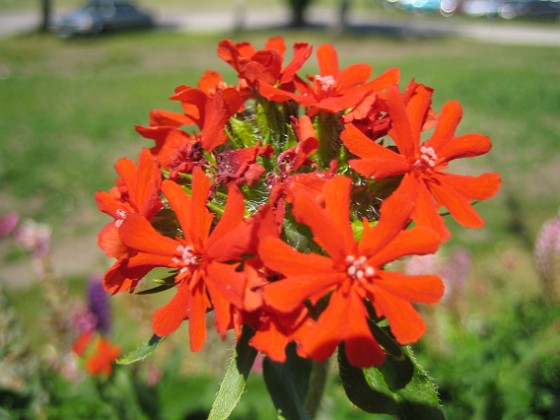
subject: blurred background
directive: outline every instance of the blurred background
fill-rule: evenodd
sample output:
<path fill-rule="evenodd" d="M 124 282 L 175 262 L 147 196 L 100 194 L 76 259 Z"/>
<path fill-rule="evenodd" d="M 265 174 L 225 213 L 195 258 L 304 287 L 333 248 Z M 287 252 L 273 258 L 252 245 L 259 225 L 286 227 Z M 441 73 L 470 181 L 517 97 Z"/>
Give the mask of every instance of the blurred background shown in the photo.
<path fill-rule="evenodd" d="M 445 279 L 448 291 L 441 305 L 422 309 L 429 324 L 428 332 L 414 350 L 438 386 L 449 419 L 560 419 L 560 227 L 558 182 L 560 175 L 560 0 L 208 0 L 201 2 L 174 0 L 144 1 L 0 0 L 0 352 L 0 418 L 83 418 L 205 418 L 217 390 L 233 344 L 212 336 L 201 354 L 189 353 L 186 327 L 161 344 L 157 352 L 141 364 L 115 367 L 110 379 L 88 375 L 81 360 L 72 353 L 71 345 L 83 330 L 103 332 L 127 354 L 150 337 L 150 315 L 167 296 L 98 296 L 99 278 L 110 263 L 96 245 L 98 232 L 110 219 L 96 210 L 94 192 L 111 188 L 117 175 L 112 167 L 119 157 L 135 159 L 140 149 L 151 144 L 135 133 L 134 125 L 147 125 L 149 109 L 179 110 L 167 99 L 178 85 L 194 85 L 205 70 L 214 68 L 233 84 L 236 76 L 216 55 L 217 43 L 224 38 L 250 41 L 259 49 L 270 36 L 282 35 L 287 42 L 332 43 L 338 49 L 342 68 L 357 61 L 373 65 L 375 76 L 390 67 L 400 67 L 403 87 L 412 78 L 435 89 L 435 110 L 452 98 L 461 102 L 465 110 L 459 132 L 479 132 L 491 136 L 494 147 L 488 155 L 457 164 L 452 170 L 467 174 L 500 171 L 504 184 L 497 197 L 475 206 L 488 223 L 480 230 L 469 230 L 450 225 L 454 236 L 437 255 L 405 261 L 402 268 L 412 273 L 437 272 Z M 274 411 L 257 368 L 234 418 L 271 418 Z M 348 402 L 334 373 L 320 411 L 320 418 L 359 418 L 363 415 Z M 304 74 L 318 71 L 313 57 L 304 68 Z"/>

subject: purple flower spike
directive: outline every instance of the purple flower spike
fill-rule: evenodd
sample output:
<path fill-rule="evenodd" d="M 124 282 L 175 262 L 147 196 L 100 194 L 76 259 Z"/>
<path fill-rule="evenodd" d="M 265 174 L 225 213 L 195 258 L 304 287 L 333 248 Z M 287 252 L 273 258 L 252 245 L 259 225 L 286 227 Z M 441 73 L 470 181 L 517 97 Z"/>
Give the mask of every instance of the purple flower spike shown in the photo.
<path fill-rule="evenodd" d="M 96 326 L 96 330 L 104 334 L 109 334 L 111 327 L 111 312 L 107 294 L 103 287 L 101 277 L 95 276 L 90 279 L 88 286 L 88 306 L 92 314 L 94 314 L 97 321 Z"/>

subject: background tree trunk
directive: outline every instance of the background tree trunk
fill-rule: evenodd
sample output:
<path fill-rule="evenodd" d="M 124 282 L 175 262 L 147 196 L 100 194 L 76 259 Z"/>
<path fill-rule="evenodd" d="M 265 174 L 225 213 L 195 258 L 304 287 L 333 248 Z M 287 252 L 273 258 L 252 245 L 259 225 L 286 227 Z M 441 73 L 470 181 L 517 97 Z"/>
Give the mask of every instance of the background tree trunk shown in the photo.
<path fill-rule="evenodd" d="M 51 0 L 40 0 L 41 4 L 41 21 L 39 29 L 40 32 L 48 32 L 50 27 L 51 18 L 52 12 L 52 5 Z"/>
<path fill-rule="evenodd" d="M 345 31 L 348 27 L 348 20 L 349 4 L 349 0 L 339 0 L 338 12 L 337 31 L 341 32 Z"/>
<path fill-rule="evenodd" d="M 289 4 L 292 12 L 291 26 L 299 28 L 305 26 L 306 22 L 305 17 L 305 12 L 312 0 L 289 0 Z"/>

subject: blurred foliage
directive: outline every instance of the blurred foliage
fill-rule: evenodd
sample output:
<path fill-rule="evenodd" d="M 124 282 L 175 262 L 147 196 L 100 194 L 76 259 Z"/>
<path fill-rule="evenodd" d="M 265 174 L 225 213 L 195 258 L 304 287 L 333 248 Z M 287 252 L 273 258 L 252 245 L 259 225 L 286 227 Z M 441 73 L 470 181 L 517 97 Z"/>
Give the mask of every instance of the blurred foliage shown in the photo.
<path fill-rule="evenodd" d="M 436 328 L 440 328 L 440 340 L 437 344 L 428 340 L 423 341 L 417 353 L 421 362 L 437 383 L 444 407 L 449 419 L 560 419 L 560 305 L 556 303 L 546 303 L 540 298 L 533 298 L 505 305 L 507 309 L 495 313 L 490 317 L 478 322 L 461 321 L 443 311 L 439 314 Z"/>

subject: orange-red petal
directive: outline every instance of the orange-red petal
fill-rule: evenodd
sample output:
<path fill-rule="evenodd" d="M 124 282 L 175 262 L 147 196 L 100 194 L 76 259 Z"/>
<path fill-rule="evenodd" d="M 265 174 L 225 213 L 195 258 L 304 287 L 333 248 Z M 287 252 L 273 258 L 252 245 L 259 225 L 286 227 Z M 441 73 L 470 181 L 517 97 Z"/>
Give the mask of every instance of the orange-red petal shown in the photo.
<path fill-rule="evenodd" d="M 392 121 L 392 127 L 389 134 L 395 142 L 401 154 L 410 159 L 415 156 L 415 152 L 418 147 L 419 137 L 414 137 L 414 131 L 411 126 L 402 96 L 399 91 L 397 86 L 387 88 L 386 94 L 387 98 L 386 104 Z"/>
<path fill-rule="evenodd" d="M 426 227 L 417 227 L 402 232 L 377 252 L 373 257 L 368 260 L 368 263 L 376 267 L 380 267 L 403 256 L 412 255 L 423 255 L 435 253 L 439 247 L 440 242 L 437 233 L 431 229 Z"/>
<path fill-rule="evenodd" d="M 412 136 L 411 141 L 418 145 L 424 123 L 425 123 L 427 114 L 431 105 L 431 101 L 432 89 L 420 84 L 415 88 L 411 98 L 406 106 L 406 110 L 410 126 Z M 403 153 L 410 156 L 408 151 Z"/>
<path fill-rule="evenodd" d="M 138 214 L 132 214 L 127 216 L 120 228 L 119 232 L 124 243 L 130 248 L 148 253 L 159 255 L 174 255 L 179 244 L 178 242 L 170 238 L 163 236 L 142 216 Z"/>
<path fill-rule="evenodd" d="M 439 183 L 434 182 L 428 184 L 430 191 L 438 202 L 449 210 L 450 213 L 457 222 L 465 227 L 478 228 L 484 226 L 484 221 L 480 215 L 474 209 L 467 197 L 466 197 L 449 185 L 444 186 Z"/>
<path fill-rule="evenodd" d="M 497 173 L 486 173 L 479 176 L 468 176 L 444 173 L 440 173 L 438 176 L 438 180 L 444 185 L 449 186 L 454 189 L 461 192 L 462 195 L 471 200 L 483 200 L 491 197 L 498 192 L 501 185 L 500 175 Z"/>
<path fill-rule="evenodd" d="M 462 117 L 462 107 L 460 103 L 456 101 L 448 101 L 443 105 L 439 119 L 434 132 L 427 144 L 427 146 L 431 146 L 437 151 L 451 141 L 454 135 L 456 129 Z"/>
<path fill-rule="evenodd" d="M 353 366 L 365 368 L 382 364 L 385 359 L 385 354 L 373 336 L 368 324 L 368 315 L 361 297 L 358 293 L 351 291 L 349 296 L 346 327 L 344 332 L 345 352 L 349 361 Z"/>
<path fill-rule="evenodd" d="M 378 316 L 385 316 L 388 320 L 391 331 L 400 344 L 407 344 L 415 342 L 424 334 L 426 327 L 424 322 L 418 313 L 409 302 L 391 293 L 386 291 L 381 287 L 375 287 L 375 299 L 373 303 L 375 309 Z"/>
<path fill-rule="evenodd" d="M 175 294 L 172 299 L 153 314 L 152 321 L 152 326 L 154 333 L 160 337 L 168 336 L 176 330 L 187 316 L 191 298 L 188 285 L 184 283 L 178 286 Z"/>
<path fill-rule="evenodd" d="M 336 50 L 333 45 L 329 44 L 322 44 L 317 48 L 316 53 L 319 65 L 320 73 L 322 76 L 329 75 L 335 75 L 339 72 L 338 56 Z"/>
<path fill-rule="evenodd" d="M 185 192 L 182 187 L 173 181 L 165 180 L 162 184 L 162 190 L 166 197 L 178 220 L 186 240 L 191 241 L 190 233 L 191 233 L 189 228 L 191 223 L 192 197 Z"/>
<path fill-rule="evenodd" d="M 301 340 L 300 344 L 301 352 L 308 357 L 318 361 L 325 360 L 331 356 L 336 348 L 343 338 L 347 324 L 347 319 L 349 308 L 348 301 L 342 293 L 334 293 L 331 298 L 328 306 L 322 313 L 314 326 L 309 333 Z"/>
<path fill-rule="evenodd" d="M 283 313 L 287 313 L 292 312 L 300 307 L 306 299 L 311 299 L 314 301 L 326 294 L 331 289 L 336 285 L 342 282 L 346 277 L 345 275 L 337 272 L 321 273 L 293 276 L 266 285 L 263 289 L 263 296 L 268 305 Z"/>
<path fill-rule="evenodd" d="M 259 254 L 265 265 L 272 270 L 287 275 L 312 274 L 318 272 L 322 272 L 326 273 L 333 270 L 333 264 L 331 259 L 314 253 L 308 254 L 304 254 L 297 251 L 278 238 L 271 236 L 263 238 L 259 247 Z"/>
<path fill-rule="evenodd" d="M 378 224 L 373 228 L 369 228 L 366 224 L 363 235 L 358 247 L 360 255 L 366 255 L 370 256 L 379 252 L 403 230 L 409 222 L 414 203 L 410 195 L 397 192 L 384 201 L 381 207 L 380 218 Z"/>
<path fill-rule="evenodd" d="M 438 158 L 442 158 L 446 161 L 450 161 L 458 158 L 475 157 L 489 152 L 492 146 L 489 137 L 479 134 L 468 134 L 453 138 L 438 149 L 434 148 L 437 154 Z M 432 141 L 426 142 L 426 146 L 432 146 Z"/>

